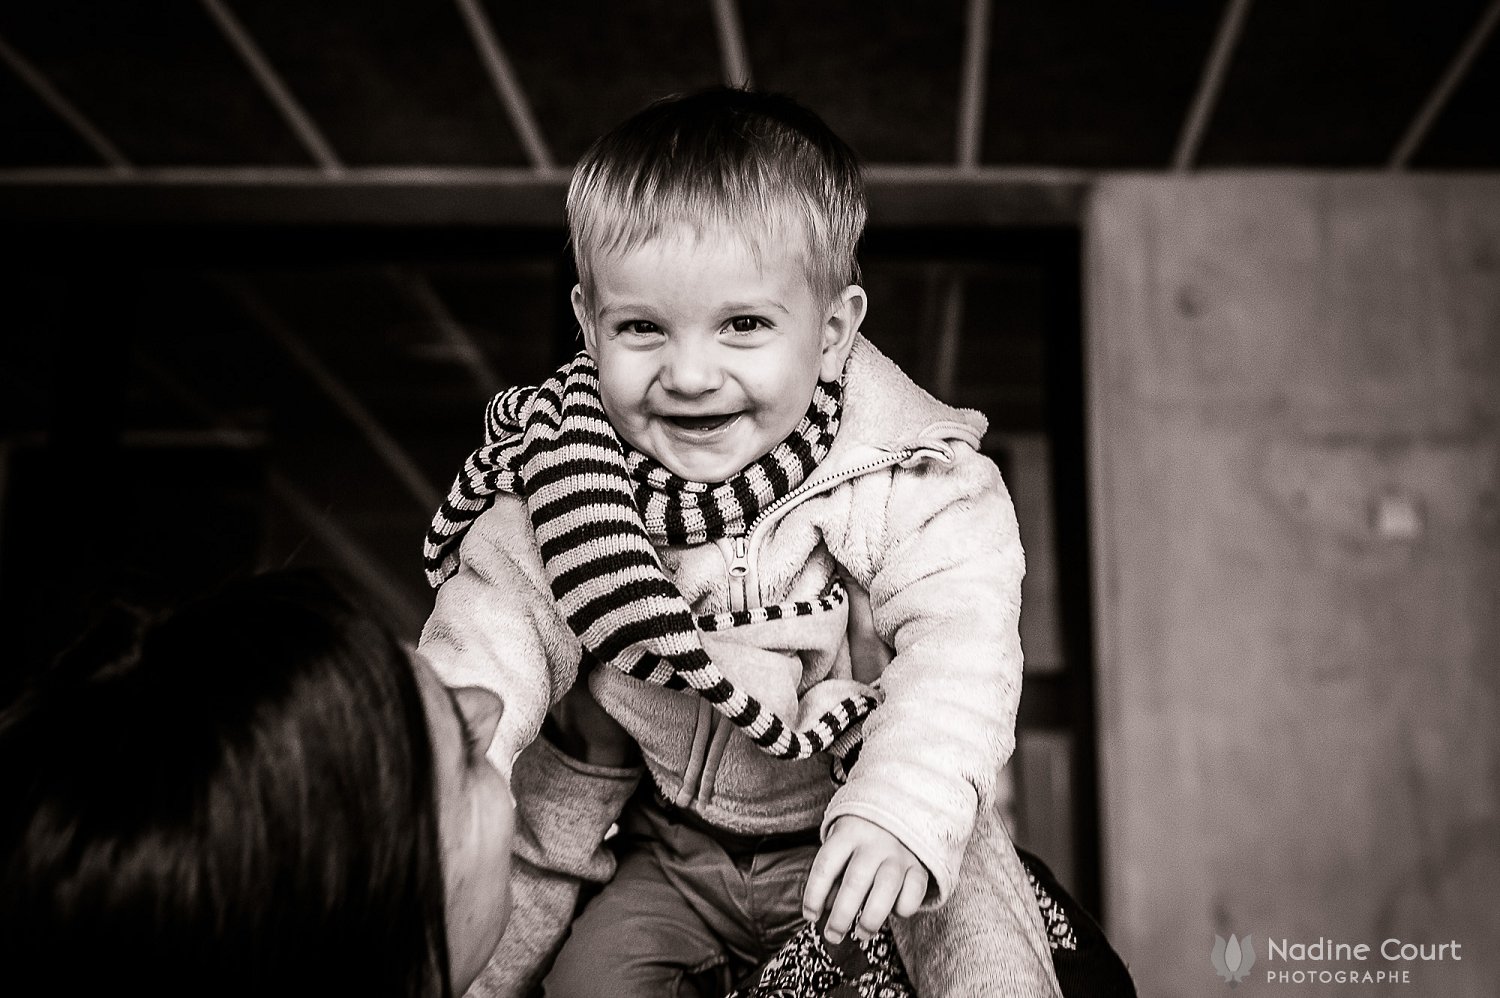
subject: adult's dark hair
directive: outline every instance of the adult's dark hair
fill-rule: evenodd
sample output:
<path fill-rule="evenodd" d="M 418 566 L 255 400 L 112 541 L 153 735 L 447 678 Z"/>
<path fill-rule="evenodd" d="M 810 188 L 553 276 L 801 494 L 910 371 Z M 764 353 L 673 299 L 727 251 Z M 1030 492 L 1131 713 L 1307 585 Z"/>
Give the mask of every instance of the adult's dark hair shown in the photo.
<path fill-rule="evenodd" d="M 448 997 L 449 986 L 437 810 L 431 750 L 422 697 L 406 654 L 390 635 L 315 576 L 281 573 L 244 581 L 154 623 L 116 621 L 89 635 L 0 717 L 0 974 L 45 993 L 254 994 L 332 993 Z"/>

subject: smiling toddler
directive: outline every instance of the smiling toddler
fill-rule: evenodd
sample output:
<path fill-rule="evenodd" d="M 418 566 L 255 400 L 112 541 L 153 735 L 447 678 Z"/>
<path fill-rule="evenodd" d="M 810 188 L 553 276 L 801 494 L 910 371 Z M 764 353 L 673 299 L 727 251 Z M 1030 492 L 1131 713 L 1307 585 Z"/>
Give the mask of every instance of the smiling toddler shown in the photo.
<path fill-rule="evenodd" d="M 517 754 L 516 914 L 489 978 L 491 993 L 523 993 L 561 944 L 544 986 L 546 995 L 674 995 L 683 980 L 724 967 L 731 979 L 770 956 L 805 921 L 823 922 L 830 944 L 852 933 L 866 944 L 888 921 L 920 994 L 1052 995 L 1056 988 L 1040 923 L 992 803 L 998 773 L 1012 750 L 1022 667 L 1017 625 L 1023 560 L 1012 505 L 995 465 L 978 453 L 985 420 L 929 397 L 859 334 L 867 306 L 854 253 L 866 219 L 863 183 L 854 155 L 815 115 L 786 98 L 723 88 L 656 103 L 601 139 L 576 167 L 567 209 L 580 280 L 571 297 L 585 349 L 541 386 L 501 394 L 487 412 L 487 444 L 471 456 L 426 539 L 428 577 L 441 588 L 420 647 L 450 684 L 492 688 L 506 704 L 490 757 L 507 770 Z M 571 760 L 537 737 L 547 713 L 582 675 L 596 704 L 638 745 L 645 771 Z M 602 841 L 605 829 L 572 818 L 566 802 L 584 797 L 618 800 L 615 847 L 581 866 L 553 862 L 560 839 Z M 858 604 L 891 656 L 850 655 L 850 604 Z M 569 929 L 577 878 L 607 881 Z"/>

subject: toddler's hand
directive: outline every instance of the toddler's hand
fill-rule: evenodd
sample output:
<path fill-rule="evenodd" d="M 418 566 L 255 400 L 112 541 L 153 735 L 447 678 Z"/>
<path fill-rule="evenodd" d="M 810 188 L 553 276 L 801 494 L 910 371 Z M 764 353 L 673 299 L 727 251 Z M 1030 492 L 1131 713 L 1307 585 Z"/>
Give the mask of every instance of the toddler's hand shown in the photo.
<path fill-rule="evenodd" d="M 634 765 L 640 761 L 640 748 L 620 725 L 599 706 L 588 689 L 586 672 L 582 670 L 574 685 L 549 712 L 546 733 L 551 742 L 569 756 L 590 764 L 620 768 Z"/>
<path fill-rule="evenodd" d="M 839 887 L 823 934 L 829 943 L 839 943 L 857 922 L 855 934 L 859 938 L 873 938 L 893 910 L 904 917 L 914 914 L 926 895 L 929 875 L 916 856 L 893 835 L 872 822 L 856 816 L 848 815 L 836 819 L 814 860 L 803 898 L 803 915 L 810 923 L 818 920 L 836 883 Z"/>

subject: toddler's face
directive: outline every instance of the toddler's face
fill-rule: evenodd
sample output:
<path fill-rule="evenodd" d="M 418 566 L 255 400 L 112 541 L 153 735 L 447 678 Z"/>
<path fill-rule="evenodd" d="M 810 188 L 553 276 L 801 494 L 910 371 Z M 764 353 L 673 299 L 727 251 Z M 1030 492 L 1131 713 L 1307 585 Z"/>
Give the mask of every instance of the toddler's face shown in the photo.
<path fill-rule="evenodd" d="M 684 479 L 711 483 L 726 480 L 771 450 L 794 429 L 808 409 L 816 381 L 838 379 L 865 311 L 864 290 L 852 285 L 828 303 L 810 289 L 800 255 L 769 246 L 759 263 L 743 240 L 711 229 L 699 237 L 686 230 L 664 234 L 628 251 L 611 253 L 593 262 L 594 294 L 586 303 L 580 287 L 574 289 L 573 304 L 590 353 L 598 367 L 604 409 L 619 436 Z"/>

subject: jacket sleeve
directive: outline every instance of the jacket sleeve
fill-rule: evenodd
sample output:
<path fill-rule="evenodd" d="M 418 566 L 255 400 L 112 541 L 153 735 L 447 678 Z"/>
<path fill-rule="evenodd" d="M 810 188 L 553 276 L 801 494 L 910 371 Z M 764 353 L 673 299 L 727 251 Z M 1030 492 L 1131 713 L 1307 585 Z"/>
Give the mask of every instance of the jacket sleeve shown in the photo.
<path fill-rule="evenodd" d="M 618 817 L 642 776 L 642 767 L 614 768 L 586 764 L 563 753 L 544 737 L 538 737 L 516 758 L 513 779 L 516 813 L 511 879 L 512 914 L 493 957 L 467 994 L 473 998 L 523 998 L 532 992 L 550 965 L 569 928 L 584 882 L 604 883 L 614 875 L 615 857 L 603 844 L 608 828 Z"/>
<path fill-rule="evenodd" d="M 863 746 L 846 785 L 836 792 L 823 818 L 824 835 L 837 817 L 856 814 L 891 832 L 917 856 L 933 877 L 928 902 L 939 905 L 951 894 L 979 809 L 991 807 L 997 776 L 1012 751 L 1023 667 L 1018 627 L 1024 559 L 1013 507 L 995 463 L 959 443 L 951 463 L 892 471 L 882 510 L 850 527 L 864 535 L 843 546 L 865 553 L 844 566 L 869 591 L 876 632 L 895 652 L 878 681 L 885 700 L 865 722 Z"/>
<path fill-rule="evenodd" d="M 503 702 L 503 711 L 487 757 L 504 774 L 510 774 L 513 758 L 536 738 L 548 708 L 570 688 L 577 675 L 582 650 L 556 606 L 523 504 L 512 496 L 503 496 L 472 525 L 460 547 L 460 568 L 437 592 L 435 607 L 424 628 L 418 649 L 448 686 L 479 686 L 493 691 Z"/>

